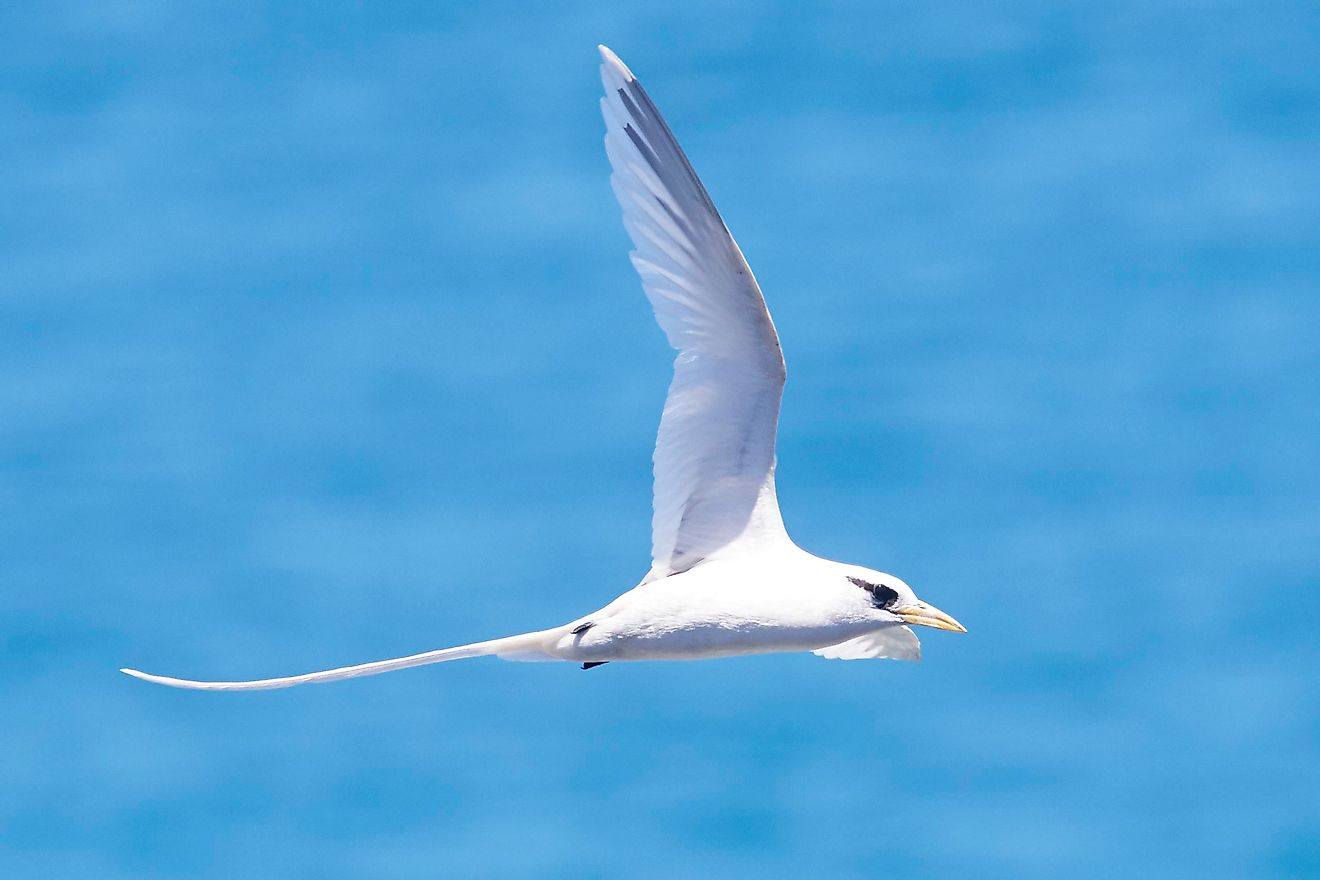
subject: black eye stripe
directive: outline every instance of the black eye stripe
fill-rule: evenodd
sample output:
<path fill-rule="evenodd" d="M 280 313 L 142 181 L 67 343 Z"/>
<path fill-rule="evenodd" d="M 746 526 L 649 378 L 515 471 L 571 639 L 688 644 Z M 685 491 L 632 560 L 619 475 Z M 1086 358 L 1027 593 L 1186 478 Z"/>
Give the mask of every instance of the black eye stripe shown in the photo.
<path fill-rule="evenodd" d="M 883 585 L 870 583 L 860 578 L 849 576 L 848 581 L 872 594 L 873 600 L 878 606 L 887 610 L 898 598 L 897 592 L 891 588 Z"/>

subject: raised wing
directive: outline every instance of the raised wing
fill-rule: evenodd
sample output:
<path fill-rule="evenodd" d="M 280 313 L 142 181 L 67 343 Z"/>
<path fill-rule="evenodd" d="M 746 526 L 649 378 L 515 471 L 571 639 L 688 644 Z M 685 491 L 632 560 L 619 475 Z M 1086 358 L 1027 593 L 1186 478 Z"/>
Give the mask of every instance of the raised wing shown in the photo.
<path fill-rule="evenodd" d="M 654 454 L 653 566 L 647 581 L 677 573 L 730 548 L 787 541 L 774 489 L 775 440 L 785 369 L 777 335 L 760 290 L 744 258 L 707 193 L 660 114 L 632 73 L 608 48 L 601 46 L 606 150 L 613 169 L 611 181 L 635 249 L 630 255 L 661 327 L 678 354 Z"/>

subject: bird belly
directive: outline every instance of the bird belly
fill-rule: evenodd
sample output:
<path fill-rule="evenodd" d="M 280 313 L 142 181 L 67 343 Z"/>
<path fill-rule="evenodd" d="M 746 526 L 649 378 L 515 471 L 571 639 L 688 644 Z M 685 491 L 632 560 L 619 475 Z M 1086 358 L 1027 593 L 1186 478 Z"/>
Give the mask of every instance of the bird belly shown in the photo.
<path fill-rule="evenodd" d="M 667 629 L 650 627 L 586 633 L 564 653 L 574 660 L 597 662 L 637 660 L 691 660 L 764 653 L 811 651 L 848 640 L 878 628 L 874 623 L 862 626 L 785 627 L 721 622 Z"/>
<path fill-rule="evenodd" d="M 556 657 L 587 662 L 698 659 L 759 653 L 812 651 L 874 631 L 884 626 L 855 602 L 832 602 L 818 591 L 761 589 L 755 590 L 685 588 L 682 584 L 664 587 L 650 583 L 625 594 L 595 615 L 589 615 L 558 640 L 554 650 Z M 851 591 L 842 598 L 854 600 Z"/>

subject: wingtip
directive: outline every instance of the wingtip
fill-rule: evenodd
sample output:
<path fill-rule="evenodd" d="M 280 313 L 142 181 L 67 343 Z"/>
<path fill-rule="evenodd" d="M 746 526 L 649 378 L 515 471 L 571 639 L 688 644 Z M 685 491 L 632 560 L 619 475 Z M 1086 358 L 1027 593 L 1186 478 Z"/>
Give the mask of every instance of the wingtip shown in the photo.
<path fill-rule="evenodd" d="M 605 64 L 613 68 L 622 76 L 625 81 L 630 82 L 636 79 L 630 70 L 616 54 L 608 47 L 603 44 L 598 44 L 597 48 Z"/>

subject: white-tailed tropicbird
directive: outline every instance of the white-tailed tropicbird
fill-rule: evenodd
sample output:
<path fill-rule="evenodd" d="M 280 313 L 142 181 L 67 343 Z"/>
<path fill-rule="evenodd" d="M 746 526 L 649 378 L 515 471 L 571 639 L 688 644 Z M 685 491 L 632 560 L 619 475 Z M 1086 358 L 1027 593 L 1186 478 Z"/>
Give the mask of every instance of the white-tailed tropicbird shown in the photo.
<path fill-rule="evenodd" d="M 161 684 L 201 690 L 257 690 L 344 679 L 451 660 L 491 655 L 512 660 L 580 661 L 587 668 L 613 661 L 698 659 L 757 653 L 808 651 L 831 659 L 919 659 L 920 643 L 906 623 L 966 632 L 954 618 L 918 599 L 907 583 L 887 573 L 818 558 L 797 547 L 785 532 L 775 493 L 775 441 L 785 367 L 776 330 L 751 270 L 669 128 L 636 78 L 613 52 L 601 45 L 606 152 L 613 169 L 611 182 L 636 251 L 630 255 L 660 325 L 678 355 L 654 454 L 652 567 L 641 583 L 599 610 L 550 629 L 398 658 L 288 677 L 236 682 L 191 681 L 123 669 L 129 675 Z"/>

